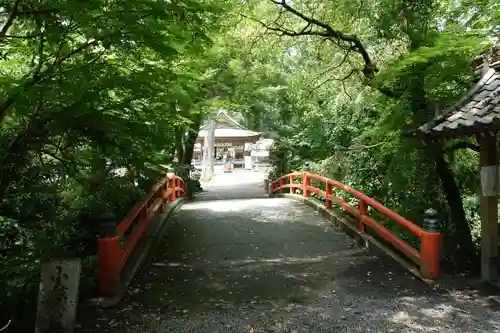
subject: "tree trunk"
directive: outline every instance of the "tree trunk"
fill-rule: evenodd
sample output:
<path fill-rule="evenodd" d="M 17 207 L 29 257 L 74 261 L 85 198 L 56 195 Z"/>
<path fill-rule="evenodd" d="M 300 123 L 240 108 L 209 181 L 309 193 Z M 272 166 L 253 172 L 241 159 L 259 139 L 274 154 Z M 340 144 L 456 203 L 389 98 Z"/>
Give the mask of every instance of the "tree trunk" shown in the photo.
<path fill-rule="evenodd" d="M 442 187 L 450 212 L 452 221 L 454 225 L 453 232 L 453 240 L 456 245 L 456 253 L 457 263 L 463 268 L 470 268 L 473 261 L 475 252 L 470 229 L 465 213 L 460 189 L 449 166 L 444 157 L 443 147 L 439 144 L 432 144 L 427 150 L 430 152 L 435 164 L 435 170 L 441 181 Z M 411 93 L 410 97 L 410 101 L 413 112 L 413 123 L 417 124 L 421 124 L 434 117 L 435 105 L 429 102 L 427 95 L 424 89 L 424 75 L 420 75 L 426 70 L 426 64 L 413 65 L 408 78 L 407 78 Z"/>
<path fill-rule="evenodd" d="M 471 268 L 471 265 L 474 261 L 476 255 L 474 245 L 472 241 L 471 231 L 466 217 L 460 190 L 456 182 L 453 174 L 444 157 L 442 149 L 438 149 L 435 153 L 435 163 L 436 171 L 441 181 L 443 190 L 450 212 L 454 228 L 453 240 L 456 246 L 456 253 L 457 263 L 463 268 Z"/>
<path fill-rule="evenodd" d="M 184 150 L 184 154 L 182 162 L 185 166 L 191 164 L 191 161 L 193 157 L 194 151 L 194 147 L 196 140 L 198 136 L 198 131 L 191 130 L 188 134 L 188 135 L 185 141 Z"/>
<path fill-rule="evenodd" d="M 184 147 L 184 127 L 180 126 L 176 129 L 175 134 L 175 143 L 177 160 L 179 164 L 183 164 L 184 156 L 185 152 Z"/>
<path fill-rule="evenodd" d="M 184 137 L 184 132 L 183 135 L 182 156 L 178 156 L 180 165 L 185 169 L 187 174 L 183 175 L 184 179 L 189 179 L 189 167 L 191 163 L 194 151 L 194 147 L 199 131 L 202 119 L 202 114 L 197 114 L 192 118 L 193 124 L 190 126 L 187 137 Z"/>
<path fill-rule="evenodd" d="M 47 142 L 50 134 L 47 129 L 49 124 L 52 120 L 52 118 L 48 117 L 46 118 L 39 118 L 29 122 L 24 129 L 20 130 L 13 139 L 4 146 L 0 148 L 2 155 L 0 167 L 0 197 L 4 197 L 11 185 L 18 181 L 20 176 L 19 170 L 23 169 L 28 162 L 29 158 L 29 153 L 32 151 L 39 151 L 43 145 Z"/>

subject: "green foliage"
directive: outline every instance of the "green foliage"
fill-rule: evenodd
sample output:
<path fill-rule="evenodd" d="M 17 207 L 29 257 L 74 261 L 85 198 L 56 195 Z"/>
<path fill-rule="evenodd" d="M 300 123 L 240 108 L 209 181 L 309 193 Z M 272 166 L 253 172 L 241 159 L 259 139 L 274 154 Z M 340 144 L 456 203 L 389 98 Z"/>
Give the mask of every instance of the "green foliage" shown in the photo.
<path fill-rule="evenodd" d="M 491 0 L 442 1 L 322 0 L 290 2 L 303 17 L 274 2 L 209 0 L 155 1 L 0 0 L 0 74 L 0 280 L 7 282 L 1 286 L 0 314 L 7 317 L 34 302 L 40 262 L 54 255 L 76 255 L 84 258 L 86 272 L 95 269 L 95 232 L 100 217 L 110 211 L 120 220 L 166 169 L 185 174 L 193 149 L 192 134 L 197 133 L 203 115 L 221 107 L 232 108 L 245 125 L 275 139 L 269 172 L 272 178 L 293 170 L 302 170 L 307 162 L 313 171 L 355 187 L 418 223 L 425 209 L 433 207 L 442 212 L 446 257 L 452 261 L 466 256 L 457 254 L 453 244 L 464 243 L 463 233 L 458 233 L 461 213 L 451 207 L 448 190 L 442 186 L 437 171 L 436 157 L 443 157 L 462 195 L 467 227 L 472 226 L 472 235 L 477 242 L 476 162 L 474 153 L 449 149 L 455 142 L 428 147 L 402 134 L 432 117 L 436 108 L 445 108 L 462 95 L 473 81 L 470 59 L 486 49 L 498 34 L 499 2 Z M 314 18 L 324 25 L 305 23 L 304 17 Z M 190 190 L 196 189 L 196 182 L 188 182 Z"/>
<path fill-rule="evenodd" d="M 213 57 L 207 58 L 204 54 L 215 45 L 210 35 L 225 31 L 221 21 L 223 12 L 229 8 L 224 1 L 201 0 L 165 1 L 94 0 L 86 1 L 65 0 L 59 1 L 0 1 L 0 15 L 5 18 L 0 26 L 0 196 L 0 278 L 2 285 L 0 304 L 0 322 L 36 301 L 40 263 L 51 256 L 81 256 L 94 279 L 95 271 L 96 235 L 98 221 L 103 214 L 111 211 L 119 222 L 132 206 L 166 170 L 177 171 L 185 158 L 176 150 L 185 143 L 184 132 L 198 129 L 200 112 L 205 112 L 209 91 L 216 82 L 212 73 L 217 65 Z M 84 290 L 92 289 L 90 280 L 83 276 Z"/>
<path fill-rule="evenodd" d="M 455 142 L 426 145 L 404 134 L 434 117 L 436 109 L 445 109 L 462 96 L 474 81 L 471 60 L 488 49 L 498 35 L 498 4 L 494 1 L 389 1 L 381 0 L 356 2 L 339 0 L 328 2 L 318 0 L 313 2 L 297 1 L 276 5 L 260 4 L 244 5 L 240 10 L 253 19 L 245 21 L 245 37 L 252 30 L 253 39 L 241 38 L 240 71 L 245 73 L 245 94 L 239 96 L 248 124 L 276 139 L 271 158 L 273 165 L 269 173 L 272 178 L 294 170 L 301 170 L 307 161 L 315 172 L 344 182 L 378 200 L 416 223 L 421 223 L 426 208 L 433 207 L 441 212 L 444 255 L 449 262 L 459 264 L 474 261 L 476 249 L 467 245 L 478 241 L 477 166 L 477 157 L 469 151 L 451 149 Z M 442 177 L 450 175 L 458 187 L 463 203 L 454 200 L 455 189 L 442 186 Z M 396 232 L 407 238 L 394 224 L 377 217 Z"/>

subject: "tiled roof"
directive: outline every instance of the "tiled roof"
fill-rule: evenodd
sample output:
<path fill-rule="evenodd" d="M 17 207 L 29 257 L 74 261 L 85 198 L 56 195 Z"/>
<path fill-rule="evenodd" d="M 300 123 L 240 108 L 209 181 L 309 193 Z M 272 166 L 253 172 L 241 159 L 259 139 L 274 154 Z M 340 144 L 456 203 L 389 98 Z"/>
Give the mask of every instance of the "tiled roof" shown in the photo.
<path fill-rule="evenodd" d="M 229 116 L 225 110 L 219 110 L 213 119 L 215 122 L 215 138 L 255 138 L 261 135 L 261 133 L 252 131 L 247 129 L 241 125 L 235 120 Z M 209 123 L 205 123 L 199 130 L 198 138 L 201 138 L 207 135 Z"/>
<path fill-rule="evenodd" d="M 262 138 L 254 144 L 252 148 L 256 150 L 269 150 L 272 145 L 274 142 L 274 140 L 272 139 L 266 138 Z"/>
<path fill-rule="evenodd" d="M 213 116 L 213 118 L 218 124 L 217 128 L 233 128 L 246 129 L 245 127 L 240 124 L 234 119 L 230 117 L 226 110 L 221 110 L 216 111 L 218 112 Z M 209 124 L 210 123 L 206 120 L 200 129 L 200 130 L 204 130 L 208 128 Z"/>
<path fill-rule="evenodd" d="M 261 133 L 256 132 L 248 130 L 241 129 L 227 128 L 218 128 L 216 129 L 215 130 L 215 138 L 219 138 L 223 137 L 228 138 L 236 138 L 253 137 L 257 137 L 261 135 Z M 207 135 L 207 130 L 201 130 L 197 136 L 202 137 Z"/>
<path fill-rule="evenodd" d="M 500 72 L 495 71 L 495 69 L 489 69 L 475 86 L 458 102 L 439 116 L 418 128 L 414 133 L 423 136 L 460 136 L 489 131 L 495 131 L 500 130 Z"/>

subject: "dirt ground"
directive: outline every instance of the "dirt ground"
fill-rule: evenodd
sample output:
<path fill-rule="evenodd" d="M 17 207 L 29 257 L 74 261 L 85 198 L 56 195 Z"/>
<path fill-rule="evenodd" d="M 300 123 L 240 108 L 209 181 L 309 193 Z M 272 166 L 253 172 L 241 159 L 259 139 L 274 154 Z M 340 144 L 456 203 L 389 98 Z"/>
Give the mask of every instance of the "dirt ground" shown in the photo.
<path fill-rule="evenodd" d="M 492 297 L 479 296 L 470 291 L 437 292 L 413 277 L 390 259 L 378 257 L 364 249 L 359 249 L 351 239 L 306 205 L 284 198 L 266 198 L 259 175 L 246 176 L 242 174 L 225 175 L 205 187 L 208 191 L 201 194 L 195 202 L 185 204 L 174 216 L 152 260 L 146 263 L 130 288 L 128 296 L 115 308 L 82 310 L 76 333 L 132 332 L 137 333 L 184 332 L 236 332 L 441 332 L 500 332 L 500 315 L 498 304 Z M 234 181 L 239 176 L 242 182 Z"/>

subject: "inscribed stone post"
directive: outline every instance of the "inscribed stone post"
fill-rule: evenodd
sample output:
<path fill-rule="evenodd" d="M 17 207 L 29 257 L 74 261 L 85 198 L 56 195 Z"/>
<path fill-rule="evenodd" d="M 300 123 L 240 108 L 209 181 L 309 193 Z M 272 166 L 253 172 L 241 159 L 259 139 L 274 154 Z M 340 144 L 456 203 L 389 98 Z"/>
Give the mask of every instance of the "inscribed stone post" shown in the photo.
<path fill-rule="evenodd" d="M 78 298 L 78 293 L 81 267 L 81 263 L 80 259 L 56 259 L 46 263 L 42 264 L 41 280 L 39 290 L 36 327 L 35 326 L 35 333 L 73 333 L 74 331 L 76 313 Z"/>

